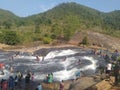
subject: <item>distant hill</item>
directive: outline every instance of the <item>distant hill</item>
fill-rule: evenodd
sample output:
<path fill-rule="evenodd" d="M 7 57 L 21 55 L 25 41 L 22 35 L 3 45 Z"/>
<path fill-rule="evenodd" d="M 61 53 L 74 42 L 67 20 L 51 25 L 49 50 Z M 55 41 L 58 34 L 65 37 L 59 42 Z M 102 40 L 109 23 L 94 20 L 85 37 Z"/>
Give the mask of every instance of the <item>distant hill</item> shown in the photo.
<path fill-rule="evenodd" d="M 78 31 L 78 33 L 84 30 L 90 31 L 97 32 L 110 35 L 113 36 L 118 37 L 120 38 L 120 15 L 120 10 L 113 11 L 108 13 L 101 12 L 97 10 L 81 5 L 73 2 L 69 3 L 63 3 L 43 13 L 38 13 L 40 14 L 33 15 L 23 18 L 19 17 L 8 11 L 4 10 L 0 10 L 0 31 L 1 29 L 3 33 L 4 30 L 13 30 L 17 32 L 17 36 L 18 34 L 20 37 L 21 43 L 27 43 L 37 41 L 39 41 L 46 44 L 56 42 L 60 40 L 61 41 L 69 41 Z M 4 43 L 4 40 L 0 40 L 0 42 Z M 4 35 L 0 35 L 1 38 Z"/>
<path fill-rule="evenodd" d="M 54 21 L 58 21 L 58 20 L 62 22 L 63 23 L 69 22 L 70 19 L 74 19 L 72 21 L 74 20 L 75 22 L 73 23 L 77 23 L 79 22 L 82 28 L 83 27 L 90 28 L 98 26 L 103 29 L 104 29 L 108 28 L 106 29 L 120 30 L 120 21 L 119 23 L 120 17 L 119 18 L 120 12 L 120 10 L 112 11 L 114 12 L 104 13 L 99 11 L 85 6 L 75 3 L 65 3 L 61 4 L 46 12 L 35 15 L 28 17 L 26 18 L 28 18 L 34 21 L 34 20 L 42 18 L 41 19 L 47 18 L 54 22 Z M 76 22 L 75 20 L 77 19 L 78 21 Z"/>
<path fill-rule="evenodd" d="M 24 25 L 28 25 L 33 24 L 37 22 L 42 23 L 46 23 L 44 24 L 52 22 L 54 25 L 54 21 L 59 24 L 60 22 L 64 24 L 64 23 L 69 22 L 70 22 L 70 19 L 74 19 L 72 21 L 74 20 L 74 23 L 79 23 L 81 28 L 90 28 L 98 26 L 101 28 L 101 27 L 107 29 L 105 28 L 109 29 L 120 30 L 120 21 L 119 23 L 120 17 L 119 18 L 120 14 L 120 10 L 112 11 L 114 12 L 104 13 L 99 11 L 82 5 L 75 3 L 63 3 L 55 7 L 50 10 L 46 11 L 46 12 L 34 15 L 24 18 L 21 18 L 15 15 L 9 11 L 0 9 L 0 24 L 4 25 L 4 22 L 11 22 L 15 24 L 16 25 L 21 22 L 21 25 L 18 26 Z M 76 19 L 77 21 L 77 22 L 75 21 Z M 22 24 L 23 23 L 25 24 Z"/>
<path fill-rule="evenodd" d="M 88 28 L 98 25 L 96 26 L 101 26 L 102 22 L 103 21 L 101 15 L 102 17 L 103 12 L 102 14 L 101 12 L 94 9 L 92 9 L 88 7 L 78 4 L 74 3 L 65 3 L 61 4 L 57 6 L 52 9 L 47 11 L 47 12 L 42 13 L 28 17 L 28 19 L 35 20 L 47 18 L 47 19 L 51 20 L 51 21 L 54 25 L 56 21 L 57 25 L 58 24 L 62 23 L 63 25 L 66 24 L 71 23 L 71 25 L 74 24 L 72 25 L 78 24 L 80 28 Z M 43 19 L 42 21 L 44 21 Z"/>
<path fill-rule="evenodd" d="M 0 9 L 0 21 L 4 21 L 9 19 L 14 20 L 19 18 L 19 17 L 15 15 L 11 12 L 7 10 Z"/>
<path fill-rule="evenodd" d="M 106 25 L 108 29 L 119 30 L 120 30 L 120 21 L 119 23 L 120 19 L 120 10 L 118 10 L 108 13 L 107 13 L 103 16 L 103 20 L 105 27 Z"/>
<path fill-rule="evenodd" d="M 5 28 L 8 28 L 13 25 L 17 25 L 16 24 L 19 20 L 20 18 L 9 11 L 7 10 L 0 9 L 0 25 L 1 27 L 5 26 Z"/>

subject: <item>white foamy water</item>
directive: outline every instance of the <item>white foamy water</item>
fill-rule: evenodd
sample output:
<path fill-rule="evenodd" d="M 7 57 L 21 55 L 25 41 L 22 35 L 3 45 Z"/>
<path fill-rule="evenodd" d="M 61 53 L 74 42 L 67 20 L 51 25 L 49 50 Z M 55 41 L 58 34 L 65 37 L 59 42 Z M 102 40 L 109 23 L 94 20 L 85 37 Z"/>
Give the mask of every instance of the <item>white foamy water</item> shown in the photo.
<path fill-rule="evenodd" d="M 23 55 L 19 57 L 15 58 L 15 64 L 13 59 L 13 63 L 11 60 L 11 64 L 15 67 L 24 67 L 23 69 L 24 71 L 28 69 L 29 71 L 29 69 L 34 70 L 35 77 L 36 81 L 38 79 L 44 79 L 48 73 L 52 72 L 54 76 L 54 79 L 58 81 L 72 79 L 76 78 L 75 77 L 75 73 L 78 71 L 83 71 L 91 69 L 94 70 L 96 69 L 97 65 L 96 66 L 97 61 L 97 59 L 96 61 L 93 57 L 87 56 L 75 56 L 73 55 L 77 53 L 81 53 L 80 51 L 69 49 L 65 50 L 58 50 L 52 51 L 47 54 L 44 59 L 45 59 L 45 61 L 39 62 L 36 61 L 36 56 L 25 56 Z M 86 64 L 81 67 L 78 66 L 80 65 L 76 65 L 76 61 L 77 63 L 79 59 L 83 60 L 87 60 L 91 62 L 91 64 Z M 10 75 L 9 71 L 5 71 L 5 75 L 4 76 L 0 76 L 1 79 L 3 77 L 6 78 Z M 60 57 L 58 56 L 62 56 L 62 57 L 58 59 L 59 58 L 54 58 L 56 57 Z M 5 62 L 7 63 L 7 59 Z M 83 52 L 82 53 L 85 53 L 85 51 Z M 3 60 L 2 61 L 5 59 L 3 58 L 2 58 Z M 39 58 L 42 59 L 42 57 Z M 38 71 L 41 70 L 41 72 Z M 68 56 L 71 55 L 73 56 Z M 66 57 L 65 59 L 63 58 Z"/>
<path fill-rule="evenodd" d="M 54 57 L 63 56 L 72 55 L 77 53 L 79 52 L 69 49 L 65 50 L 58 50 L 60 51 L 57 50 L 49 52 L 44 58 L 45 59 L 56 58 Z"/>
<path fill-rule="evenodd" d="M 59 81 L 63 80 L 74 79 L 75 77 L 75 71 L 76 73 L 78 69 L 74 68 L 75 69 L 72 69 L 68 71 L 66 69 L 58 72 L 53 73 L 54 77 L 55 80 Z"/>
<path fill-rule="evenodd" d="M 92 64 L 82 67 L 84 68 L 77 69 L 76 67 L 72 69 L 67 71 L 66 69 L 61 71 L 56 72 L 54 73 L 54 77 L 55 79 L 60 81 L 63 80 L 71 79 L 75 79 L 75 73 L 78 71 L 84 71 L 90 69 L 95 70 L 97 66 L 96 64 L 97 62 L 93 57 L 85 56 L 82 57 L 82 58 L 90 61 Z M 69 64 L 69 63 L 72 61 L 68 60 L 63 63 L 63 64 L 65 67 L 66 68 Z M 70 59 L 71 59 L 71 58 L 70 57 Z"/>
<path fill-rule="evenodd" d="M 4 71 L 3 69 L 4 75 L 0 75 L 0 80 L 1 78 L 4 79 L 8 79 L 10 75 L 10 72 L 8 70 L 4 69 Z"/>
<path fill-rule="evenodd" d="M 36 59 L 36 57 L 34 56 L 27 56 L 21 55 L 13 58 L 16 59 Z"/>
<path fill-rule="evenodd" d="M 90 65 L 88 65 L 80 69 L 83 70 L 91 69 L 95 70 L 97 66 L 96 64 L 97 62 L 97 60 L 96 60 L 92 57 L 85 56 L 81 58 L 91 61 L 92 64 Z"/>

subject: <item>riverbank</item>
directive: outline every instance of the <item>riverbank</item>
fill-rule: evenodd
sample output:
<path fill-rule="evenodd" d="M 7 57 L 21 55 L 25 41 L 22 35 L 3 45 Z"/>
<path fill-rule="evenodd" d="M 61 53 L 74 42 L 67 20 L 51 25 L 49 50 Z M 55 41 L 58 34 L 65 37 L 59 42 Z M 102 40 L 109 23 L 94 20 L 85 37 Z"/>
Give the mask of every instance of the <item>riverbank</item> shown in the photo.
<path fill-rule="evenodd" d="M 48 49 L 46 48 L 56 48 L 69 47 L 78 47 L 80 46 L 68 44 L 54 45 L 56 46 L 50 45 L 42 45 L 34 47 L 35 46 L 30 47 L 24 46 L 11 46 L 0 44 L 0 49 L 7 51 L 18 51 L 29 52 L 33 52 L 40 49 L 44 48 Z"/>
<path fill-rule="evenodd" d="M 98 85 L 96 84 L 100 82 L 102 83 L 100 79 L 95 79 L 97 78 L 90 76 L 92 77 L 83 77 L 77 80 L 71 81 L 65 81 L 64 84 L 65 82 L 65 87 L 66 89 L 64 90 L 70 90 L 71 87 L 71 90 L 88 90 L 88 88 L 92 86 Z M 29 52 L 33 52 L 40 49 L 45 48 L 55 48 L 70 47 L 74 47 L 87 49 L 90 48 L 102 49 L 98 47 L 81 47 L 83 46 L 79 47 L 81 46 L 71 45 L 66 45 L 68 44 L 64 45 L 49 46 L 51 45 L 46 46 L 48 45 L 44 46 L 46 45 L 42 46 L 32 47 L 28 47 L 14 48 L 15 49 L 9 48 L 11 49 L 3 48 L 3 49 L 7 51 L 18 51 Z M 60 90 L 58 89 L 59 87 L 59 83 L 53 83 L 50 85 L 43 83 L 43 88 L 46 88 L 43 90 L 55 90 L 52 88 L 56 88 L 56 90 Z M 95 90 L 93 89 L 89 89 L 90 90 Z M 110 89 L 106 89 L 104 90 L 108 90 Z M 97 90 L 99 90 L 99 89 L 95 89 Z M 100 89 L 102 90 L 103 90 L 105 89 Z M 48 88 L 50 89 L 45 89 Z M 103 85 L 105 84 L 101 84 Z M 100 86 L 99 88 L 101 88 Z"/>
<path fill-rule="evenodd" d="M 85 46 L 81 45 L 81 46 L 70 44 L 66 44 L 52 45 L 45 45 L 31 46 L 10 46 L 2 44 L 0 44 L 0 49 L 6 51 L 14 51 L 27 52 L 33 53 L 38 50 L 43 49 L 56 48 L 60 48 L 69 47 L 73 47 L 85 49 L 87 50 L 88 49 L 92 49 L 101 50 L 99 49 L 104 50 L 108 50 L 105 48 L 93 45 L 89 46 Z M 111 49 L 111 51 L 112 51 L 112 50 Z"/>
<path fill-rule="evenodd" d="M 65 90 L 120 90 L 120 84 L 116 85 L 114 85 L 114 79 L 116 79 L 112 76 L 111 75 L 110 80 L 106 80 L 106 79 L 101 80 L 99 76 L 96 77 L 95 75 L 95 77 L 91 76 L 89 77 L 82 77 L 76 80 L 66 81 L 64 82 Z M 54 83 L 48 84 L 42 83 L 43 89 L 46 90 L 59 90 L 59 83 L 57 82 L 58 83 Z"/>
<path fill-rule="evenodd" d="M 120 90 L 120 86 L 119 88 L 120 85 L 114 86 L 114 77 L 111 76 L 111 80 L 109 80 L 109 81 L 105 79 L 103 80 L 101 80 L 99 76 L 96 78 L 91 76 L 89 77 L 82 77 L 76 80 L 66 81 L 64 82 L 65 90 Z M 57 82 L 58 83 L 54 83 L 48 84 L 42 83 L 43 89 L 46 90 L 59 90 L 59 83 Z"/>
<path fill-rule="evenodd" d="M 72 80 L 64 81 L 64 86 L 65 88 L 63 89 L 68 90 L 84 90 L 91 86 L 96 84 L 97 82 L 93 79 L 95 78 L 89 77 L 82 77 L 76 80 Z M 58 81 L 57 83 L 53 83 L 49 84 L 42 83 L 43 89 L 46 90 L 59 90 L 59 84 L 60 84 Z"/>

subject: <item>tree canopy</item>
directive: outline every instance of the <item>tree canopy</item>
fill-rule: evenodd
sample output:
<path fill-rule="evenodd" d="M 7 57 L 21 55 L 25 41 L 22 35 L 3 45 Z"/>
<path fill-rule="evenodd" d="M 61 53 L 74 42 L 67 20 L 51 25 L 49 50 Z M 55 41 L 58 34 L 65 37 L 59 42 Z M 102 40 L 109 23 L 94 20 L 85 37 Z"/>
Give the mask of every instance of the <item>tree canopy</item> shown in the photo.
<path fill-rule="evenodd" d="M 0 38 L 4 40 L 0 40 L 1 41 L 5 41 L 2 43 L 11 44 L 13 45 L 19 43 L 20 41 L 18 37 L 20 36 L 20 38 L 25 38 L 20 42 L 29 42 L 33 41 L 33 42 L 37 40 L 40 41 L 49 43 L 57 39 L 61 39 L 62 37 L 62 40 L 69 41 L 72 36 L 77 32 L 81 30 L 93 30 L 99 32 L 103 32 L 101 33 L 107 34 L 118 37 L 120 38 L 120 15 L 120 10 L 112 11 L 114 12 L 104 13 L 99 11 L 82 5 L 73 2 L 71 3 L 63 3 L 43 13 L 38 14 L 26 17 L 25 18 L 19 17 L 8 11 L 0 9 L 0 31 L 6 30 L 10 32 L 2 33 L 4 37 L 5 38 Z M 12 37 L 16 37 L 16 41 L 15 38 Z M 16 35 L 20 34 L 19 35 L 19 36 Z"/>

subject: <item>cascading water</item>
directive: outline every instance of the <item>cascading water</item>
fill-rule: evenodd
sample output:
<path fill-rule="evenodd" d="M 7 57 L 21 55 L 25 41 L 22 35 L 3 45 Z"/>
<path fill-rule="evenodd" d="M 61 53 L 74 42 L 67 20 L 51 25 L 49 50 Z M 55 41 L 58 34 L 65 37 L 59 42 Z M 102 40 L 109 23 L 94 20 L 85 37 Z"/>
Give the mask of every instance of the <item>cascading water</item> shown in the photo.
<path fill-rule="evenodd" d="M 36 56 L 23 55 L 17 58 L 17 57 L 12 61 L 9 60 L 8 57 L 6 59 L 5 56 L 7 54 L 2 54 L 0 55 L 1 60 L 0 61 L 6 64 L 6 65 L 8 64 L 13 66 L 15 70 L 16 71 L 20 70 L 19 71 L 23 72 L 23 74 L 26 74 L 27 70 L 29 70 L 33 72 L 34 72 L 35 78 L 36 79 L 43 79 L 45 78 L 47 74 L 52 72 L 54 76 L 54 80 L 57 81 L 72 79 L 76 78 L 75 77 L 75 73 L 78 71 L 82 71 L 91 70 L 95 71 L 95 70 L 97 66 L 97 61 L 99 60 L 94 59 L 93 56 L 92 56 L 88 53 L 89 52 L 84 50 L 78 49 L 69 49 L 59 50 L 55 49 L 57 50 L 51 51 L 45 56 L 43 61 L 39 62 L 36 60 Z M 82 63 L 80 64 L 78 63 L 79 59 L 80 59 Z M 9 73 L 7 71 L 6 75 L 7 77 Z M 89 74 L 94 72 L 89 71 L 91 72 L 86 74 Z M 1 59 L 1 55 L 3 57 L 4 55 L 4 58 L 2 58 Z M 3 59 L 5 60 L 3 61 L 2 59 Z M 2 77 L 1 75 L 0 77 Z"/>
<path fill-rule="evenodd" d="M 84 56 L 81 58 L 91 61 L 92 64 L 84 67 L 80 69 L 83 70 L 91 69 L 95 70 L 97 66 L 97 64 L 96 66 L 97 60 L 96 60 L 92 57 Z"/>
<path fill-rule="evenodd" d="M 73 50 L 67 49 L 69 50 L 57 50 L 49 52 L 44 58 L 45 59 L 49 59 L 62 56 L 62 57 L 65 56 L 65 57 L 69 55 L 73 55 L 79 52 Z"/>

